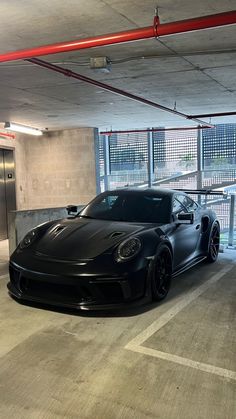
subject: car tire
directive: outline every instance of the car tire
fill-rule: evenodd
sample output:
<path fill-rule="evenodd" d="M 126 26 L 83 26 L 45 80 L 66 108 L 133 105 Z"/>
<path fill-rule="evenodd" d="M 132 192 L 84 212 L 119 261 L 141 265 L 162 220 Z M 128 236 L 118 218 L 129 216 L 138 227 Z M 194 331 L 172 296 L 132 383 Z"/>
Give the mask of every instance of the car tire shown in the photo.
<path fill-rule="evenodd" d="M 168 246 L 163 244 L 159 247 L 156 255 L 154 261 L 151 277 L 151 283 L 152 299 L 155 301 L 159 301 L 164 299 L 167 295 L 169 291 L 171 285 L 172 271 L 172 255 L 170 250 Z"/>
<path fill-rule="evenodd" d="M 212 263 L 214 263 L 217 259 L 219 251 L 220 239 L 220 228 L 218 223 L 214 223 L 212 228 L 209 239 L 208 250 L 207 258 L 207 262 Z"/>

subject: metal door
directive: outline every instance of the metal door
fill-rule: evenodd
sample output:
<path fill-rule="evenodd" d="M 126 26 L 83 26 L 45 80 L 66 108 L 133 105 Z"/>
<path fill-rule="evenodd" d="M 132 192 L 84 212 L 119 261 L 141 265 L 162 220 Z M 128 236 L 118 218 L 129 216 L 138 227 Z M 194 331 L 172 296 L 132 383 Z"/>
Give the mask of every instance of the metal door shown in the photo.
<path fill-rule="evenodd" d="M 15 185 L 15 172 L 13 151 L 14 150 L 0 149 L 0 240 L 8 238 L 7 220 L 7 216 L 10 210 L 16 210 Z"/>
<path fill-rule="evenodd" d="M 4 165 L 4 159 L 3 150 L 0 149 L 0 240 L 8 238 L 7 237 L 7 218 L 6 199 L 5 176 Z"/>

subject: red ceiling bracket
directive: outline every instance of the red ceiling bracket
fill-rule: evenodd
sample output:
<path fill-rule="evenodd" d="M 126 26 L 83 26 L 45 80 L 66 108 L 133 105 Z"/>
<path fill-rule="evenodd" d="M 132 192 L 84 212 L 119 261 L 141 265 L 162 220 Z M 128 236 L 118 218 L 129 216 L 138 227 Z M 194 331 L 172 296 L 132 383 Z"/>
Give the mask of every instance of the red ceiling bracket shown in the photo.
<path fill-rule="evenodd" d="M 154 31 L 155 38 L 159 37 L 158 36 L 158 27 L 160 24 L 160 19 L 158 13 L 158 9 L 156 9 L 156 15 L 154 17 L 153 27 Z"/>

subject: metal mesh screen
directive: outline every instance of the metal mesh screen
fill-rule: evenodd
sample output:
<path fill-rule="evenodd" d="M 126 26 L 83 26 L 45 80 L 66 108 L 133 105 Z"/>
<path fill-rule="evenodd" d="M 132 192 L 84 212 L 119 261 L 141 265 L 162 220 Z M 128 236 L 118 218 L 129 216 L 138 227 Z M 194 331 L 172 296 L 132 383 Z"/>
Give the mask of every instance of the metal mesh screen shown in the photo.
<path fill-rule="evenodd" d="M 196 170 L 197 164 L 197 130 L 191 130 L 187 131 L 176 131 L 154 132 L 153 135 L 153 145 L 154 163 L 154 167 L 156 172 L 160 169 L 164 169 L 171 174 L 181 172 L 192 171 Z"/>
<path fill-rule="evenodd" d="M 130 170 L 141 169 L 146 166 L 148 158 L 147 141 L 147 133 L 131 133 L 129 134 L 113 134 L 110 138 L 109 144 L 110 150 L 110 165 L 111 173 L 115 171 L 124 170 Z"/>
<path fill-rule="evenodd" d="M 216 125 L 216 127 L 212 129 L 203 130 L 202 135 L 202 144 L 203 154 L 204 168 L 220 169 L 224 168 L 226 169 L 236 164 L 236 124 L 219 124 L 221 125 Z"/>

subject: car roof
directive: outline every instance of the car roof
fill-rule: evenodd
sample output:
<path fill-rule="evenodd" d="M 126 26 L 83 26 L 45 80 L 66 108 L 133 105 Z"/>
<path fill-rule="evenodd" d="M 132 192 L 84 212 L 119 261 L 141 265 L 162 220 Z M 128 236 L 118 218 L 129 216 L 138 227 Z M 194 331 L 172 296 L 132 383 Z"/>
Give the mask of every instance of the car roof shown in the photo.
<path fill-rule="evenodd" d="M 160 195 L 172 197 L 175 193 L 183 193 L 184 195 L 184 190 L 183 192 L 174 190 L 172 189 L 164 188 L 160 188 L 156 187 L 158 188 L 126 188 L 110 190 L 103 193 L 108 194 L 115 194 L 119 195 L 126 194 L 138 194 L 143 195 L 152 194 L 160 196 Z"/>

